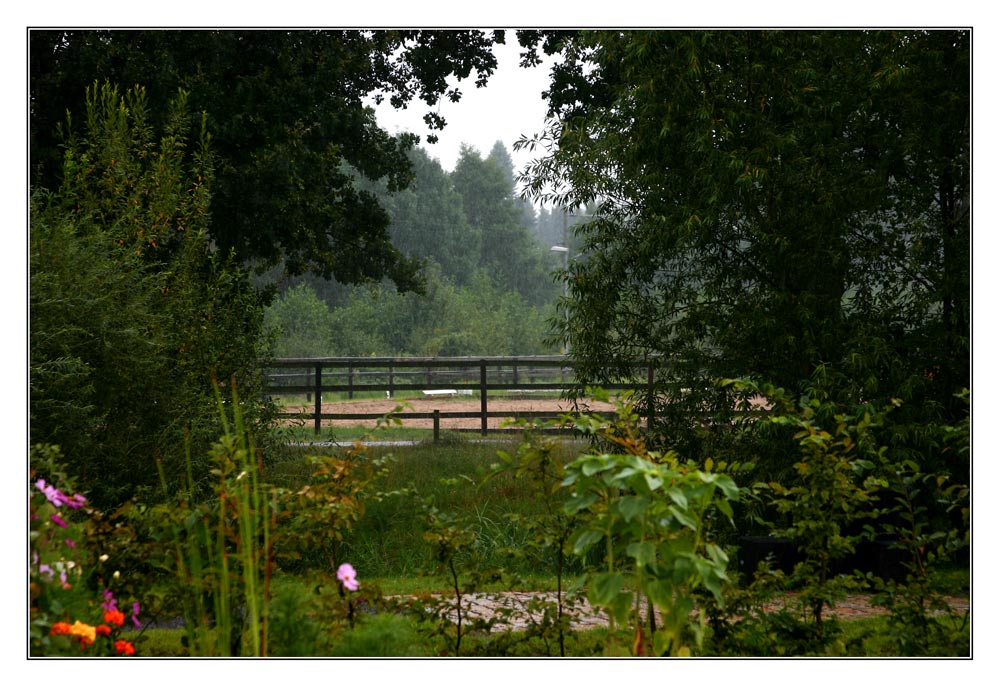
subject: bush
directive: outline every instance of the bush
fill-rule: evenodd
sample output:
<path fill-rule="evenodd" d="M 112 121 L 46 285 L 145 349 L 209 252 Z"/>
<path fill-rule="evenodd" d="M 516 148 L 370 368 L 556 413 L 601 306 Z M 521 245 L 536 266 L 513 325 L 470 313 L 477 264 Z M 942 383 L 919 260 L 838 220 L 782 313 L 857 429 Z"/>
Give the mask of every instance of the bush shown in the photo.
<path fill-rule="evenodd" d="M 81 138 L 67 131 L 63 183 L 57 190 L 34 189 L 31 200 L 30 267 L 30 413 L 32 442 L 60 444 L 80 485 L 98 509 L 109 510 L 156 487 L 155 457 L 160 459 L 172 481 L 178 482 L 184 470 L 184 445 L 190 440 L 199 476 L 203 475 L 205 453 L 215 435 L 212 381 L 237 379 L 245 393 L 247 416 L 258 420 L 265 415 L 253 392 L 261 380 L 256 365 L 267 349 L 261 303 L 243 270 L 231 260 L 212 251 L 204 233 L 208 223 L 212 161 L 209 138 L 203 126 L 194 146 L 189 145 L 189 119 L 183 92 L 176 98 L 159 139 L 148 125 L 145 96 L 140 88 L 120 94 L 109 85 L 88 89 L 86 126 Z"/>

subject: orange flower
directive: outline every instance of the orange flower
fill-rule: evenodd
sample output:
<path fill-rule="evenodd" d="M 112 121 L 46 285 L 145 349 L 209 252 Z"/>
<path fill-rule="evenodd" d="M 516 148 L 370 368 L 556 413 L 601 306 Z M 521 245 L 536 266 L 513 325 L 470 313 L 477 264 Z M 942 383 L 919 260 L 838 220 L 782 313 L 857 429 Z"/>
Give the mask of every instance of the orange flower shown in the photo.
<path fill-rule="evenodd" d="M 110 609 L 105 612 L 103 617 L 106 622 L 119 627 L 124 623 L 125 617 L 123 613 L 116 609 Z"/>
<path fill-rule="evenodd" d="M 96 636 L 96 628 L 92 626 L 85 624 L 78 620 L 70 627 L 70 634 L 81 637 L 81 643 L 92 643 Z"/>
<path fill-rule="evenodd" d="M 96 626 L 95 630 L 97 635 L 106 636 L 110 636 L 112 630 L 108 625 L 104 624 L 99 624 L 101 625 Z"/>
<path fill-rule="evenodd" d="M 131 643 L 124 640 L 117 640 L 114 646 L 116 653 L 120 655 L 131 656 L 135 654 L 134 646 Z"/>
<path fill-rule="evenodd" d="M 50 634 L 55 635 L 67 635 L 71 634 L 71 627 L 69 623 L 60 621 L 55 623 L 50 630 Z"/>

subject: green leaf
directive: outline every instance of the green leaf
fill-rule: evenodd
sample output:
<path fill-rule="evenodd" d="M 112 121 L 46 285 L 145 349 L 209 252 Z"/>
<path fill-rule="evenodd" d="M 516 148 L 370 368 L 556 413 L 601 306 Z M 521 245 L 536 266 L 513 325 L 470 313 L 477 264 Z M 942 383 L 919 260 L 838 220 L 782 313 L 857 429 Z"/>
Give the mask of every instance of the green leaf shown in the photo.
<path fill-rule="evenodd" d="M 604 533 L 598 530 L 593 530 L 587 529 L 579 532 L 573 542 L 573 550 L 575 554 L 581 554 L 585 552 L 592 546 L 604 538 Z"/>
<path fill-rule="evenodd" d="M 624 586 L 626 579 L 625 575 L 615 572 L 610 573 L 601 573 L 592 578 L 588 591 L 588 598 L 592 604 L 604 607 L 612 606 Z"/>
<path fill-rule="evenodd" d="M 598 499 L 597 493 L 589 492 L 585 492 L 581 494 L 575 494 L 568 499 L 563 506 L 564 512 L 571 515 L 588 508 Z"/>
<path fill-rule="evenodd" d="M 630 522 L 637 517 L 643 514 L 649 506 L 649 498 L 642 496 L 635 495 L 633 496 L 626 496 L 619 499 L 616 504 L 616 508 L 626 522 Z"/>
<path fill-rule="evenodd" d="M 651 542 L 632 542 L 626 549 L 626 553 L 634 559 L 639 566 L 644 566 L 656 563 L 656 548 Z"/>
<path fill-rule="evenodd" d="M 682 490 L 676 487 L 671 487 L 665 490 L 667 494 L 675 504 L 681 508 L 688 508 L 688 501 L 687 497 Z"/>
<path fill-rule="evenodd" d="M 690 530 L 698 531 L 699 526 L 697 521 L 692 514 L 672 505 L 667 508 L 668 510 L 675 519 Z"/>

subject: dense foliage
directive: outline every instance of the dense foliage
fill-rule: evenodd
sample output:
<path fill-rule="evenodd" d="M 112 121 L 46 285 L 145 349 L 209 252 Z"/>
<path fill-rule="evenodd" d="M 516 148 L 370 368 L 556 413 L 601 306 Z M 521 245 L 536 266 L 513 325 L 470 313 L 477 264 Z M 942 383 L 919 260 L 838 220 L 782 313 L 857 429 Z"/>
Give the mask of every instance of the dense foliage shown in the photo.
<path fill-rule="evenodd" d="M 549 321 L 556 315 L 552 307 L 558 285 L 551 276 L 558 261 L 535 239 L 534 212 L 515 197 L 513 175 L 508 153 L 500 141 L 485 159 L 474 148 L 464 147 L 455 170 L 449 174 L 421 148 L 410 153 L 415 176 L 412 186 L 397 193 L 360 179 L 359 184 L 373 193 L 391 216 L 390 232 L 394 245 L 423 262 L 424 293 L 400 293 L 388 283 L 350 287 L 331 283 L 319 277 L 303 277 L 286 284 L 268 310 L 268 321 L 282 332 L 275 352 L 282 357 L 317 357 L 335 355 L 525 355 L 552 352 Z"/>
<path fill-rule="evenodd" d="M 729 414 L 734 396 L 707 383 L 718 378 L 751 378 L 796 392 L 803 389 L 822 365 L 827 392 L 839 403 L 903 401 L 891 449 L 934 462 L 943 456 L 934 440 L 917 436 L 925 426 L 959 421 L 966 409 L 954 395 L 970 385 L 969 33 L 961 31 L 627 31 L 548 34 L 544 47 L 563 56 L 552 75 L 549 128 L 534 140 L 521 140 L 547 152 L 524 176 L 533 196 L 568 208 L 596 202 L 599 210 L 578 232 L 585 253 L 569 267 L 571 346 L 588 382 L 608 380 L 624 373 L 624 362 L 660 355 L 663 410 L 679 419 L 666 430 L 680 442 L 690 411 Z M 960 475 L 969 467 L 959 461 L 948 465 Z"/>
<path fill-rule="evenodd" d="M 412 177 L 405 153 L 416 141 L 415 135 L 392 136 L 379 127 L 365 97 L 386 98 L 398 109 L 418 98 L 430 108 L 443 97 L 458 101 L 462 92 L 445 81 L 450 75 L 464 80 L 476 71 L 476 86 L 482 86 L 497 64 L 490 47 L 504 35 L 478 31 L 282 31 L 118 30 L 114 31 L 30 31 L 31 161 L 36 181 L 47 188 L 57 185 L 61 170 L 61 155 L 56 127 L 69 112 L 80 117 L 85 89 L 97 79 L 128 87 L 138 83 L 148 89 L 154 125 L 165 120 L 166 104 L 180 87 L 190 93 L 191 112 L 205 112 L 219 159 L 212 206 L 214 221 L 206 232 L 225 255 L 233 249 L 238 260 L 272 265 L 282 260 L 290 275 L 313 271 L 349 284 L 388 276 L 402 288 L 419 287 L 417 265 L 392 246 L 387 230 L 389 219 L 374 197 L 358 189 L 351 169 L 370 179 L 387 178 L 390 188 L 401 189 Z M 431 128 L 443 128 L 445 121 L 431 110 L 425 117 Z"/>
<path fill-rule="evenodd" d="M 969 36 L 967 32 L 520 32 L 529 64 L 538 45 L 565 58 L 552 72 L 550 127 L 533 142 L 548 152 L 525 175 L 532 196 L 555 204 L 536 221 L 539 237 L 566 226 L 566 325 L 583 383 L 630 376 L 636 358 L 658 361 L 656 393 L 618 402 L 618 417 L 566 416 L 556 422 L 590 436 L 588 449 L 565 461 L 537 427 L 478 484 L 455 462 L 414 461 L 408 474 L 368 455 L 364 444 L 297 463 L 255 435 L 267 413 L 256 392 L 269 324 L 282 328 L 282 355 L 394 353 L 438 355 L 536 353 L 555 284 L 544 278 L 547 249 L 531 239 L 528 207 L 513 197 L 511 165 L 501 144 L 486 158 L 467 148 L 453 174 L 378 129 L 359 99 L 383 89 L 396 103 L 458 96 L 444 78 L 491 71 L 490 35 L 480 32 L 32 32 L 32 124 L 29 541 L 30 651 L 37 655 L 132 655 L 145 646 L 116 604 L 130 602 L 131 620 L 184 617 L 182 652 L 198 655 L 398 654 L 420 628 L 424 645 L 455 654 L 571 654 L 569 612 L 585 598 L 608 613 L 611 628 L 582 654 L 849 655 L 858 650 L 830 611 L 848 590 L 865 589 L 888 614 L 881 629 L 894 655 L 963 655 L 969 648 L 969 615 L 951 611 L 946 567 L 965 567 L 970 539 L 969 290 Z M 534 616 L 522 634 L 502 630 L 502 622 L 525 609 L 475 621 L 463 616 L 463 599 L 482 588 L 525 589 L 514 565 L 556 576 L 556 598 L 529 601 Z M 350 562 L 386 568 L 419 547 L 448 593 L 389 600 Z M 757 527 L 785 538 L 794 560 L 736 582 L 737 536 Z M 292 283 L 267 312 L 246 270 L 256 260 L 365 286 L 331 287 L 328 279 Z M 883 545 L 898 565 L 891 575 L 853 569 L 864 544 Z M 507 505 L 519 493 L 529 506 L 499 527 L 485 501 Z M 92 80 L 95 74 L 149 80 L 151 90 Z M 423 262 L 425 294 L 408 293 Z"/>
<path fill-rule="evenodd" d="M 212 379 L 227 383 L 233 378 L 249 391 L 258 384 L 257 363 L 266 352 L 262 305 L 246 274 L 228 257 L 211 248 L 206 233 L 214 165 L 206 130 L 191 132 L 184 93 L 173 101 L 164 129 L 158 131 L 149 121 L 149 106 L 143 89 L 121 93 L 109 84 L 88 89 L 85 128 L 66 141 L 62 184 L 55 190 L 36 188 L 32 196 L 32 226 L 30 234 L 31 383 L 30 426 L 32 442 L 57 444 L 72 461 L 72 472 L 97 507 L 111 507 L 156 484 L 155 458 L 161 458 L 173 478 L 181 473 L 186 440 L 190 441 L 195 456 L 200 457 L 217 430 L 212 404 Z"/>

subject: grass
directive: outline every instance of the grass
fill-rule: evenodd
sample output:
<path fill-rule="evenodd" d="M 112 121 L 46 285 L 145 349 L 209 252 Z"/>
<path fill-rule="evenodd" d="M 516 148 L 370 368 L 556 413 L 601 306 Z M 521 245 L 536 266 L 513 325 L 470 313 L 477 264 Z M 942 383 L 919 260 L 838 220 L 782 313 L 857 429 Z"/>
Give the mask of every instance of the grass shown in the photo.
<path fill-rule="evenodd" d="M 321 637 L 309 636 L 284 645 L 294 647 L 291 651 L 279 648 L 277 655 L 368 657 L 428 657 L 442 655 L 447 649 L 447 642 L 423 621 L 413 616 L 384 613 L 361 616 L 354 630 L 345 628 L 334 636 Z M 472 632 L 463 641 L 463 655 L 482 656 L 540 657 L 557 655 L 556 647 L 551 638 L 546 642 L 534 633 L 518 631 Z M 841 657 L 900 657 L 897 648 L 887 634 L 887 621 L 885 617 L 874 616 L 842 622 L 839 644 L 844 650 Z M 607 626 L 569 632 L 566 638 L 566 655 L 574 657 L 627 656 L 633 639 L 632 633 L 625 628 L 613 633 Z M 122 634 L 124 638 L 134 642 L 140 655 L 162 657 L 179 657 L 187 655 L 180 630 L 155 629 Z M 300 631 L 315 631 L 310 623 L 301 622 Z"/>
<path fill-rule="evenodd" d="M 326 442 L 350 442 L 361 439 L 378 441 L 433 441 L 433 430 L 424 428 L 399 426 L 395 427 L 375 428 L 363 425 L 345 426 L 322 426 L 320 434 L 316 435 L 312 421 L 300 424 L 288 425 L 280 430 L 282 440 L 289 442 L 321 443 Z M 442 432 L 442 435 L 451 434 L 448 432 Z"/>

